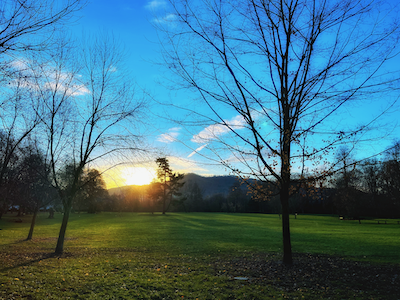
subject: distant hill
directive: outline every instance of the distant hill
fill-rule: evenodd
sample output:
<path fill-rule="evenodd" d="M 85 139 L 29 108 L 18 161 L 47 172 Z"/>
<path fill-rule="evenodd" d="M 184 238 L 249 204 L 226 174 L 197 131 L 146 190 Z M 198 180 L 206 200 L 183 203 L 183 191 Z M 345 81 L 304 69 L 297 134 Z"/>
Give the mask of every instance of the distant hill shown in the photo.
<path fill-rule="evenodd" d="M 214 176 L 206 177 L 191 173 L 188 174 L 185 174 L 184 180 L 185 184 L 183 188 L 183 191 L 190 188 L 193 184 L 197 184 L 201 191 L 204 198 L 217 194 L 222 194 L 227 196 L 232 189 L 232 186 L 236 183 L 240 183 L 236 176 Z"/>
<path fill-rule="evenodd" d="M 134 189 L 138 190 L 145 189 L 149 186 L 147 185 L 126 185 L 128 186 L 124 186 L 108 189 L 108 191 L 110 195 L 119 194 L 123 194 L 130 190 Z"/>
<path fill-rule="evenodd" d="M 202 176 L 192 173 L 187 173 L 184 177 L 185 184 L 182 189 L 182 192 L 184 192 L 191 188 L 195 184 L 197 184 L 201 191 L 204 198 L 217 194 L 222 194 L 227 196 L 235 183 L 240 183 L 236 176 L 212 176 L 208 177 Z M 109 189 L 108 191 L 110 195 L 117 194 L 122 194 L 132 189 L 141 190 L 139 189 L 144 189 L 148 186 L 129 185 L 131 186 L 125 186 Z M 241 189 L 246 189 L 244 185 Z"/>

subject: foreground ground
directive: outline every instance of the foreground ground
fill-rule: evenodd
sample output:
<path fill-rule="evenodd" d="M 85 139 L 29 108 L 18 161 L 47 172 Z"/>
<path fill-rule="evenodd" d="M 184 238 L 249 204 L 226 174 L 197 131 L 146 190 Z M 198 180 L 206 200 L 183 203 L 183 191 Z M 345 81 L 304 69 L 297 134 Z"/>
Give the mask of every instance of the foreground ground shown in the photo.
<path fill-rule="evenodd" d="M 166 216 L 145 214 L 118 214 L 105 213 L 94 215 L 73 215 L 68 230 L 65 252 L 62 256 L 53 256 L 61 215 L 54 220 L 48 220 L 45 215 L 40 216 L 32 242 L 24 241 L 29 229 L 29 217 L 24 218 L 22 223 L 15 223 L 15 217 L 6 217 L 0 224 L 0 299 L 232 299 L 400 299 L 400 227 L 395 220 L 388 220 L 387 224 L 378 224 L 376 220 L 365 221 L 362 225 L 352 221 L 341 221 L 334 217 L 322 216 L 301 216 L 291 220 L 295 264 L 291 269 L 280 264 L 280 219 L 275 215 L 227 214 L 170 214 Z"/>

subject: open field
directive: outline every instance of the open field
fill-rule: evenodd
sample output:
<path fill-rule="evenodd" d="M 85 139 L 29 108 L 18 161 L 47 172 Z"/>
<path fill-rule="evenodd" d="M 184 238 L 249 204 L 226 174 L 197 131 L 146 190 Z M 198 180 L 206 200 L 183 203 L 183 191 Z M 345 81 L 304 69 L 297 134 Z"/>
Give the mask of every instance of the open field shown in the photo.
<path fill-rule="evenodd" d="M 29 216 L 23 217 L 23 223 L 15 223 L 16 217 L 5 215 L 0 223 L 0 299 L 127 299 L 343 299 L 400 299 L 400 226 L 396 220 L 388 220 L 388 224 L 378 224 L 376 220 L 352 221 L 340 221 L 337 217 L 301 215 L 291 219 L 292 245 L 295 256 L 295 265 L 289 269 L 279 263 L 281 247 L 281 224 L 277 215 L 246 214 L 174 213 L 166 214 L 103 213 L 94 215 L 82 214 L 72 214 L 68 227 L 64 254 L 60 256 L 53 255 L 61 219 L 61 215 L 50 221 L 45 214 L 39 216 L 32 241 L 24 241 L 29 231 Z M 234 277 L 245 277 L 249 280 L 238 280 Z"/>

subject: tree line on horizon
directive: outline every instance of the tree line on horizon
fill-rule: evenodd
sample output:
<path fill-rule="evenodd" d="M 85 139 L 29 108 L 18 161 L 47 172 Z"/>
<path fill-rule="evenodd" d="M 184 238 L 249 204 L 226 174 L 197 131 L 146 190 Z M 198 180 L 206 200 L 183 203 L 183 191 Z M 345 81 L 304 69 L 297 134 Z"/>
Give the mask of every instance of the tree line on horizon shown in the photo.
<path fill-rule="evenodd" d="M 158 179 L 148 185 L 140 186 L 128 186 L 112 191 L 107 190 L 101 174 L 95 169 L 85 170 L 80 179 L 82 184 L 73 201 L 71 209 L 73 213 L 126 212 L 216 212 L 239 213 L 268 213 L 281 214 L 279 194 L 271 193 L 271 197 L 262 199 L 236 176 L 224 176 L 204 177 L 194 174 L 179 174 L 172 171 L 166 158 L 158 158 Z M 360 163 L 356 163 L 351 151 L 343 146 L 335 157 L 342 165 L 341 171 L 316 183 L 305 184 L 300 182 L 293 181 L 293 188 L 298 191 L 289 199 L 290 214 L 331 214 L 353 219 L 371 218 L 400 218 L 400 141 L 396 143 L 386 151 L 384 160 L 370 159 Z M 14 212 L 17 217 L 23 214 L 37 214 L 39 210 L 63 212 L 63 206 L 55 189 L 50 185 L 49 169 L 40 153 L 28 146 L 19 151 L 19 155 L 6 177 L 9 181 L 1 188 L 14 192 L 1 191 L 3 195 L 10 195 L 6 202 L 3 199 L 0 214 Z M 65 165 L 61 175 L 68 184 L 68 177 L 72 174 L 70 165 Z M 274 186 L 264 187 L 274 193 Z"/>
<path fill-rule="evenodd" d="M 289 200 L 289 207 L 290 213 L 333 214 L 355 219 L 371 217 L 400 218 L 400 142 L 396 142 L 386 150 L 382 161 L 375 158 L 360 161 L 356 160 L 349 147 L 341 147 L 335 156 L 335 164 L 340 165 L 339 171 L 328 176 L 323 177 L 318 181 L 305 182 L 300 180 L 292 180 L 292 188 L 295 192 Z M 275 186 L 263 183 L 263 189 L 270 191 L 269 196 L 261 196 L 250 188 L 252 184 L 258 183 L 255 179 L 244 182 L 236 176 L 226 176 L 204 177 L 193 174 L 186 174 L 182 179 L 183 186 L 179 190 L 179 196 L 170 199 L 170 211 L 185 212 L 275 213 L 282 214 L 279 196 Z M 152 190 L 159 183 L 153 183 L 147 186 L 130 186 L 113 194 L 113 211 L 128 211 L 132 212 L 161 211 L 161 203 L 154 198 Z"/>

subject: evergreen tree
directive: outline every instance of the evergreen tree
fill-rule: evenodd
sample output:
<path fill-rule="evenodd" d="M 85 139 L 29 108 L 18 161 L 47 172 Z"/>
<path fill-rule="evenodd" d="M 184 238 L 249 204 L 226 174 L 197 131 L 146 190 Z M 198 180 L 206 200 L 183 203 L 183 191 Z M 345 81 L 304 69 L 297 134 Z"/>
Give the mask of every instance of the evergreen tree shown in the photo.
<path fill-rule="evenodd" d="M 182 186 L 183 186 L 184 182 L 181 182 L 184 176 L 183 174 L 175 173 L 171 169 L 167 158 L 157 158 L 156 161 L 158 167 L 157 170 L 157 179 L 159 184 L 153 186 L 157 189 L 153 192 L 153 196 L 155 200 L 161 200 L 163 205 L 162 212 L 164 215 L 168 210 L 175 197 L 179 198 L 182 195 L 179 191 Z"/>

